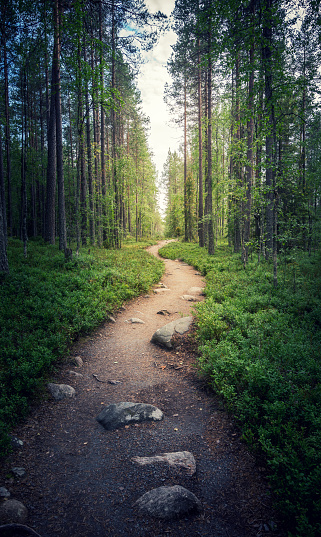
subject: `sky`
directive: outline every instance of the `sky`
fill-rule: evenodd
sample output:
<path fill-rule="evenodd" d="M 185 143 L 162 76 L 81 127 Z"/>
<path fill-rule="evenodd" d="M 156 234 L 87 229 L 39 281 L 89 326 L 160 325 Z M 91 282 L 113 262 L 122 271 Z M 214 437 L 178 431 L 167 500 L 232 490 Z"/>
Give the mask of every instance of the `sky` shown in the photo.
<path fill-rule="evenodd" d="M 166 65 L 172 51 L 171 46 L 176 42 L 176 34 L 171 30 L 160 37 L 158 44 L 149 52 L 143 54 L 146 62 L 141 68 L 138 77 L 138 87 L 141 92 L 143 112 L 150 118 L 150 123 L 149 146 L 153 154 L 153 160 L 160 178 L 167 156 L 169 148 L 173 151 L 178 148 L 180 140 L 181 134 L 175 127 L 169 125 L 170 121 L 170 116 L 163 99 L 164 95 L 164 86 L 166 81 L 170 83 L 171 79 L 167 72 Z M 175 0 L 145 0 L 145 3 L 150 12 L 161 11 L 169 16 L 174 8 Z M 163 212 L 164 209 L 164 202 L 163 195 L 160 196 L 160 207 Z"/>

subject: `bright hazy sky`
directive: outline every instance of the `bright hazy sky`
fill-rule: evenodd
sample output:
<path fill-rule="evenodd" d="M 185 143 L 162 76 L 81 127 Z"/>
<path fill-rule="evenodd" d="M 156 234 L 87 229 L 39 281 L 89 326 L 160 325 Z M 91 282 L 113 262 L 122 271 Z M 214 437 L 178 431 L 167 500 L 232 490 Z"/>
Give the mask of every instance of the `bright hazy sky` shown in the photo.
<path fill-rule="evenodd" d="M 173 31 L 169 31 L 165 35 L 161 36 L 157 46 L 151 51 L 144 55 L 148 61 L 142 66 L 138 78 L 138 87 L 141 92 L 143 112 L 150 118 L 150 129 L 149 146 L 154 155 L 153 159 L 160 179 L 162 171 L 169 149 L 173 150 L 178 148 L 181 133 L 174 128 L 169 126 L 170 117 L 163 99 L 164 95 L 164 86 L 166 81 L 170 82 L 170 78 L 167 72 L 166 64 L 172 52 L 171 45 L 175 43 L 176 37 Z M 169 16 L 174 8 L 175 0 L 144 0 L 150 12 L 161 11 Z"/>

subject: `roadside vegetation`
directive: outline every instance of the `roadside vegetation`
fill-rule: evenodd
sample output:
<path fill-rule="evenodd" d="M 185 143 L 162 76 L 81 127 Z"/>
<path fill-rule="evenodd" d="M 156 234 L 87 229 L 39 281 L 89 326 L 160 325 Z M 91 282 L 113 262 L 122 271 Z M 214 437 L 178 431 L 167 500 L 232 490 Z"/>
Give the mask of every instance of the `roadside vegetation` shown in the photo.
<path fill-rule="evenodd" d="M 289 535 L 314 537 L 321 534 L 321 359 L 321 264 L 320 253 L 313 255 L 294 250 L 288 255 L 280 256 L 278 286 L 274 288 L 272 263 L 258 262 L 257 255 L 250 256 L 245 270 L 239 254 L 231 254 L 231 249 L 224 245 L 217 246 L 215 256 L 209 256 L 205 248 L 201 248 L 195 244 L 171 243 L 160 249 L 161 256 L 173 259 L 179 258 L 192 265 L 206 276 L 206 300 L 197 306 L 197 336 L 199 344 L 199 370 L 207 379 L 212 388 L 223 397 L 227 407 L 237 419 L 244 439 L 255 452 L 266 461 L 270 481 L 278 509 L 282 515 Z"/>
<path fill-rule="evenodd" d="M 20 240 L 10 240 L 8 250 L 10 266 L 10 273 L 1 277 L 0 290 L 0 456 L 6 454 L 9 447 L 8 431 L 27 413 L 31 401 L 39 395 L 50 372 L 68 352 L 70 344 L 81 335 L 85 335 L 95 328 L 123 303 L 140 294 L 148 291 L 152 284 L 158 281 L 163 273 L 163 263 L 143 250 L 148 242 L 126 242 L 121 250 L 109 250 L 92 247 L 81 248 L 78 255 L 67 261 L 57 246 L 50 246 L 40 241 L 29 242 L 28 259 L 24 258 Z"/>

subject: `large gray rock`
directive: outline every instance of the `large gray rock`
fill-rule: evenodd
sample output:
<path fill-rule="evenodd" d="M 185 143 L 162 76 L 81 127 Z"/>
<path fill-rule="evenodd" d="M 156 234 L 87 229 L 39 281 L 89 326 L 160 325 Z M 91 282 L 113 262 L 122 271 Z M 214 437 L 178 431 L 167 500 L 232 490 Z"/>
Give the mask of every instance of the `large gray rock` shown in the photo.
<path fill-rule="evenodd" d="M 156 344 L 163 346 L 169 349 L 173 348 L 172 339 L 175 334 L 179 334 L 181 335 L 188 331 L 193 321 L 193 317 L 189 316 L 175 320 L 158 329 L 153 335 L 151 341 Z"/>
<path fill-rule="evenodd" d="M 15 523 L 23 523 L 27 520 L 28 514 L 27 508 L 20 502 L 14 499 L 9 499 L 0 504 L 0 523 L 4 524 Z"/>
<path fill-rule="evenodd" d="M 176 518 L 180 518 L 189 514 L 201 512 L 202 508 L 201 502 L 195 495 L 183 487 L 178 485 L 168 487 L 159 487 L 148 492 L 138 499 L 134 505 L 142 515 L 147 515 L 167 520 Z"/>
<path fill-rule="evenodd" d="M 159 421 L 163 419 L 163 412 L 155 406 L 149 404 L 126 402 L 121 402 L 116 404 L 112 404 L 102 409 L 96 419 L 106 430 L 114 430 L 129 424 L 145 421 Z"/>
<path fill-rule="evenodd" d="M 74 398 L 76 393 L 74 388 L 68 385 L 62 384 L 48 383 L 48 388 L 52 396 L 57 400 L 61 400 L 65 398 Z"/>
<path fill-rule="evenodd" d="M 138 464 L 143 466 L 158 463 L 164 463 L 175 469 L 181 469 L 185 471 L 187 475 L 191 476 L 195 474 L 196 470 L 196 464 L 195 459 L 192 453 L 185 451 L 180 452 L 176 452 L 164 453 L 160 455 L 153 456 L 147 457 L 133 457 L 132 461 Z"/>

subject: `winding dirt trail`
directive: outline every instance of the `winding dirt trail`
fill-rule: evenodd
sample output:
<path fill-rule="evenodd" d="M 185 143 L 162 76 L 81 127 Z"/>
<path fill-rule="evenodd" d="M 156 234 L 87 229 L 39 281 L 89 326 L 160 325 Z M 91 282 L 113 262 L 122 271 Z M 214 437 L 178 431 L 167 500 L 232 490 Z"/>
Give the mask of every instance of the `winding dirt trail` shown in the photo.
<path fill-rule="evenodd" d="M 162 281 L 169 289 L 134 300 L 116 314 L 116 323 L 105 323 L 92 335 L 76 344 L 72 354 L 82 356 L 85 365 L 78 369 L 67 364 L 53 381 L 72 385 L 77 391 L 76 399 L 57 402 L 50 399 L 37 407 L 15 434 L 25 442 L 22 451 L 14 452 L 0 472 L 0 486 L 7 486 L 13 498 L 23 501 L 29 512 L 28 524 L 43 537 L 129 537 L 187 536 L 236 537 L 269 534 L 269 525 L 273 516 L 270 505 L 269 490 L 262 474 L 240 440 L 238 431 L 213 395 L 208 394 L 194 372 L 193 364 L 195 360 L 189 336 L 174 350 L 168 351 L 155 346 L 150 341 L 156 329 L 181 316 L 189 315 L 193 304 L 181 298 L 190 288 L 205 286 L 202 277 L 192 268 L 178 261 L 165 260 L 166 270 Z M 144 493 L 159 486 L 180 484 L 194 493 L 202 503 L 204 512 L 200 515 L 169 522 L 139 517 L 133 507 L 134 502 Z M 148 422 L 110 432 L 103 429 L 95 419 L 103 406 L 122 401 L 153 403 L 165 413 L 163 422 Z M 133 456 L 149 456 L 171 451 L 191 451 L 196 459 L 197 473 L 191 477 L 176 473 L 167 466 L 159 465 L 141 467 L 131 461 Z M 6 477 L 12 466 L 25 467 L 26 477 L 14 480 Z M 134 316 L 143 320 L 145 324 L 133 324 L 125 322 Z M 71 368 L 84 375 L 78 378 L 68 372 Z M 150 253 L 156 255 L 161 244 L 150 248 Z M 108 384 L 107 380 L 119 380 L 120 384 Z M 159 310 L 167 310 L 169 315 L 158 315 Z"/>

